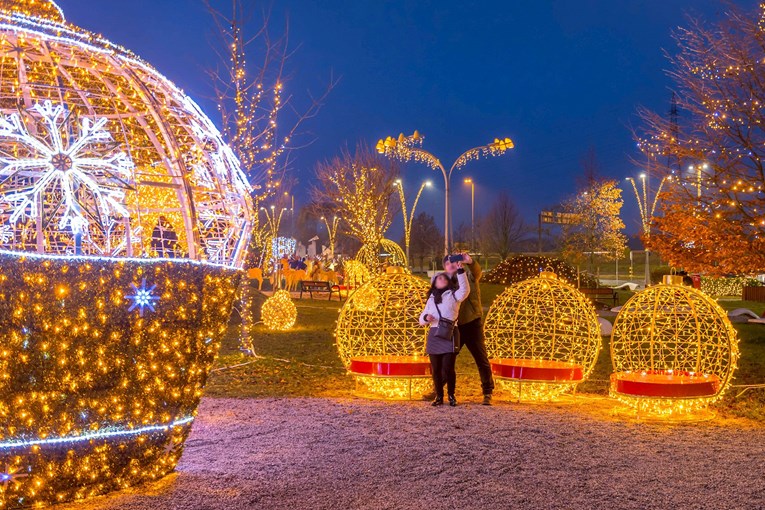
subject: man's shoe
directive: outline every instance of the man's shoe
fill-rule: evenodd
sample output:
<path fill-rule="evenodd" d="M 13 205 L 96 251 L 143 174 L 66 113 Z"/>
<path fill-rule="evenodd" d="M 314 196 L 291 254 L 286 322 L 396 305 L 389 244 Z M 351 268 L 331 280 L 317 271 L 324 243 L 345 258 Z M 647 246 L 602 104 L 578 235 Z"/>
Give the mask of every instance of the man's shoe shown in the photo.
<path fill-rule="evenodd" d="M 448 397 L 449 405 L 452 407 L 456 407 L 457 405 L 457 401 L 454 395 L 449 395 Z"/>
<path fill-rule="evenodd" d="M 483 399 L 482 405 L 487 406 L 492 406 L 492 394 L 484 394 Z"/>
<path fill-rule="evenodd" d="M 436 397 L 431 404 L 433 407 L 442 406 L 444 401 L 443 396 L 439 396 L 441 397 Z"/>

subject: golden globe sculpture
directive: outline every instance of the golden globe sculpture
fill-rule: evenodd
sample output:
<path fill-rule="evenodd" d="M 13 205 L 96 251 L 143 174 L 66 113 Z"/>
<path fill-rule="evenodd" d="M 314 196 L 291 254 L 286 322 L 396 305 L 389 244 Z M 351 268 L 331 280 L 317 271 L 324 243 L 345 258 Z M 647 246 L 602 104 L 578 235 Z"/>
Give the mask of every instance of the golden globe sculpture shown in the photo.
<path fill-rule="evenodd" d="M 356 260 L 364 265 L 369 271 L 373 275 L 384 272 L 386 267 L 407 267 L 408 262 L 405 254 L 402 248 L 396 242 L 386 239 L 382 239 L 376 243 L 364 244 L 357 254 Z"/>
<path fill-rule="evenodd" d="M 567 391 L 572 390 L 589 376 L 594 368 L 602 341 L 596 313 L 591 303 L 583 294 L 551 272 L 542 272 L 540 276 L 517 283 L 507 288 L 492 304 L 486 317 L 485 330 L 488 356 L 499 388 L 508 391 L 513 399 L 535 401 L 549 400 Z"/>
<path fill-rule="evenodd" d="M 724 310 L 712 299 L 702 292 L 682 285 L 682 276 L 666 276 L 663 283 L 649 288 L 634 295 L 622 308 L 614 323 L 611 340 L 611 355 L 614 372 L 611 376 L 610 395 L 625 404 L 636 410 L 639 416 L 687 419 L 721 397 L 731 383 L 739 355 L 737 335 Z"/>
<path fill-rule="evenodd" d="M 176 467 L 230 313 L 252 224 L 249 187 L 235 157 L 212 123 L 189 97 L 135 54 L 66 22 L 60 8 L 51 0 L 0 0 L 0 337 L 0 496 L 0 508 L 36 507 L 88 497 L 164 476 Z"/>
<path fill-rule="evenodd" d="M 263 303 L 261 310 L 261 317 L 263 322 L 268 329 L 274 331 L 287 331 L 294 326 L 297 318 L 297 310 L 296 306 L 293 302 L 289 292 L 285 290 L 278 290 Z"/>
<path fill-rule="evenodd" d="M 425 303 L 425 297 L 429 287 L 423 280 L 406 273 L 383 273 L 359 287 L 349 298 L 340 311 L 335 334 L 338 353 L 349 374 L 354 377 L 360 392 L 383 398 L 411 398 L 431 389 L 429 358 L 425 354 L 426 329 L 420 326 L 418 320 Z"/>

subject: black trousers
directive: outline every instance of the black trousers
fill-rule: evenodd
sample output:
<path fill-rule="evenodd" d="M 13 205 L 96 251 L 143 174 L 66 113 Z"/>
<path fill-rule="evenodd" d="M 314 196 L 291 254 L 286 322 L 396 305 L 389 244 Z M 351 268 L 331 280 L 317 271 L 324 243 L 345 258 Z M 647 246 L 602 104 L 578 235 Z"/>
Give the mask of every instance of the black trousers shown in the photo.
<path fill-rule="evenodd" d="M 443 389 L 445 383 L 447 387 L 447 391 L 449 395 L 454 395 L 456 384 L 456 372 L 455 368 L 456 362 L 456 353 L 448 353 L 444 354 L 433 354 L 429 355 L 432 370 L 432 374 L 435 390 L 437 396 L 443 398 L 444 394 Z"/>
<path fill-rule="evenodd" d="M 482 318 L 479 318 L 465 324 L 459 324 L 458 327 L 460 334 L 462 346 L 466 347 L 473 357 L 477 366 L 481 380 L 482 389 L 485 396 L 493 393 L 494 387 L 494 382 L 491 367 L 488 358 L 483 331 Z"/>

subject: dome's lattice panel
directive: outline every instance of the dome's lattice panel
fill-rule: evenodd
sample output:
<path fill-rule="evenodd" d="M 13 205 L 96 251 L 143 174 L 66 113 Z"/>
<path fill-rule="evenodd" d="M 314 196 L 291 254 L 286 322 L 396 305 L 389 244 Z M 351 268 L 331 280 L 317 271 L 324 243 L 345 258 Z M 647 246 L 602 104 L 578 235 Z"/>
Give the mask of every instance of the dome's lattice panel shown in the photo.
<path fill-rule="evenodd" d="M 80 31 L 56 25 L 56 35 L 46 33 L 46 21 L 14 16 L 6 21 L 0 16 L 0 223 L 0 248 L 61 255 L 180 257 L 231 265 L 241 264 L 250 227 L 249 188 L 236 159 L 210 121 L 188 97 L 144 63 L 127 52 Z"/>

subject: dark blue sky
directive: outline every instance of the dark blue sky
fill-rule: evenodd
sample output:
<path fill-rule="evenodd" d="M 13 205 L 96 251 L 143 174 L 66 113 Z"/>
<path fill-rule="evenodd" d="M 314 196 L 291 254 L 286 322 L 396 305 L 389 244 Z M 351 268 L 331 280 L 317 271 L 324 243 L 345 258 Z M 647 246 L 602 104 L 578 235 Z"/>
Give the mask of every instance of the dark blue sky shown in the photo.
<path fill-rule="evenodd" d="M 592 146 L 595 150 L 604 175 L 622 178 L 637 173 L 629 159 L 637 156 L 629 127 L 637 124 L 635 111 L 638 104 L 667 112 L 671 95 L 663 49 L 675 51 L 671 34 L 689 12 L 715 22 L 726 8 L 719 0 L 653 0 L 479 1 L 273 0 L 273 12 L 279 17 L 289 13 L 292 44 L 301 46 L 289 63 L 292 76 L 286 87 L 300 100 L 308 89 L 320 93 L 331 72 L 342 79 L 319 116 L 308 127 L 316 141 L 298 155 L 295 172 L 302 184 L 309 184 L 315 162 L 335 155 L 341 147 L 365 140 L 373 145 L 379 137 L 417 130 L 426 135 L 425 146 L 448 164 L 465 149 L 505 136 L 515 139 L 516 149 L 503 158 L 475 163 L 463 171 L 477 181 L 477 210 L 485 210 L 498 190 L 506 190 L 531 222 L 539 210 L 556 203 L 574 191 L 583 156 Z M 216 59 L 209 46 L 212 24 L 200 0 L 59 0 L 68 20 L 134 50 L 201 102 L 216 121 L 206 71 Z M 469 222 L 469 193 L 461 178 L 455 180 L 455 223 Z M 424 178 L 432 178 L 438 189 L 443 189 L 441 178 L 423 166 L 410 165 L 403 171 L 410 193 Z M 625 188 L 625 222 L 630 231 L 637 230 L 638 221 L 633 194 Z M 427 191 L 421 207 L 441 219 L 443 193 Z M 738 3 L 749 10 L 756 5 L 755 0 L 742 0 Z M 216 0 L 219 6 L 229 5 L 228 0 Z"/>

